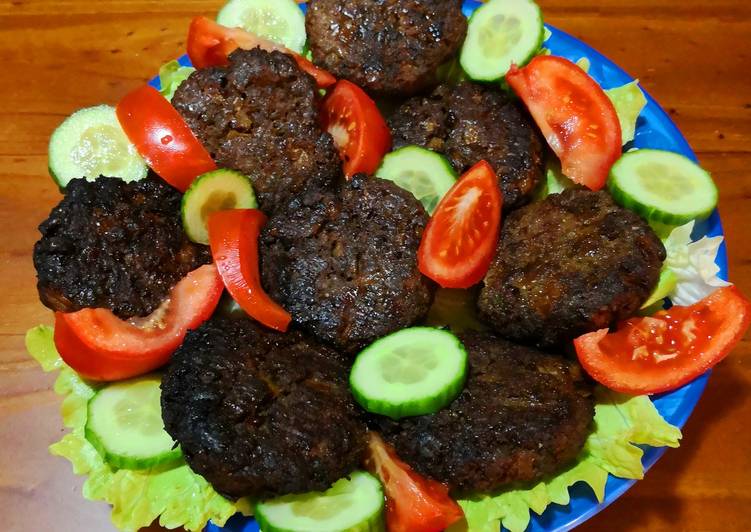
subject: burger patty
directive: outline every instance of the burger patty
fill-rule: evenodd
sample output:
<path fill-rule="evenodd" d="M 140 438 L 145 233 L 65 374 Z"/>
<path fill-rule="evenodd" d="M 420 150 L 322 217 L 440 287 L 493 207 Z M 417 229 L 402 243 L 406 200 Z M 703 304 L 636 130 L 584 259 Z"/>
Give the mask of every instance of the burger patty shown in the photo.
<path fill-rule="evenodd" d="M 542 181 L 544 170 L 544 153 L 542 140 L 531 118 L 526 111 L 499 90 L 465 81 L 456 86 L 441 85 L 430 96 L 408 99 L 391 117 L 389 121 L 395 148 L 410 145 L 418 145 L 446 155 L 457 172 L 462 173 L 481 160 L 487 160 L 496 171 L 504 198 L 504 210 L 508 211 L 529 202 L 535 190 Z"/>
<path fill-rule="evenodd" d="M 481 317 L 500 334 L 507 338 L 540 346 L 561 345 L 585 333 L 608 327 L 633 315 L 647 299 L 657 282 L 666 253 L 663 244 L 644 220 L 634 213 L 615 204 L 608 193 L 577 189 L 570 189 L 513 212 L 504 222 L 497 252 L 487 274 L 478 302 Z"/>
<path fill-rule="evenodd" d="M 191 243 L 184 233 L 180 216 L 181 194 L 156 177 L 129 183 L 118 178 L 100 177 L 93 182 L 76 178 L 67 185 L 64 197 L 39 228 L 42 238 L 35 244 L 33 257 L 38 279 L 38 291 L 42 303 L 54 311 L 73 312 L 88 307 L 109 309 L 122 319 L 148 315 L 160 305 L 174 285 L 190 271 L 212 261 L 208 247 Z"/>
<path fill-rule="evenodd" d="M 398 455 L 418 472 L 446 484 L 454 495 L 489 493 L 515 482 L 532 482 L 556 472 L 577 456 L 589 433 L 595 410 L 591 384 L 584 379 L 581 369 L 576 362 L 510 343 L 489 333 L 469 332 L 459 336 L 468 353 L 469 372 L 465 389 L 448 407 L 433 414 L 395 421 L 377 416 L 372 423 L 395 448 Z"/>
<path fill-rule="evenodd" d="M 425 316 L 431 304 L 434 286 L 418 271 L 416 254 L 428 216 L 418 199 L 392 182 L 358 174 L 336 192 L 310 192 L 294 199 L 286 209 L 272 216 L 261 234 L 261 273 L 264 289 L 290 312 L 295 323 L 321 340 L 350 352 L 358 350 L 381 336 L 411 325 Z"/>
<path fill-rule="evenodd" d="M 293 195 L 309 187 L 319 188 L 329 186 L 341 174 L 341 163 L 331 136 L 320 128 L 318 117 L 319 109 L 317 87 L 312 77 L 302 71 L 289 55 L 253 49 L 235 51 L 229 57 L 229 66 L 200 69 L 192 74 L 177 90 L 172 102 L 201 142 L 220 166 L 234 169 L 248 175 L 253 183 L 261 208 L 269 211 L 281 205 Z"/>
<path fill-rule="evenodd" d="M 436 69 L 456 55 L 466 35 L 467 22 L 461 11 L 462 0 L 311 0 L 308 5 L 306 27 L 310 46 L 315 62 L 340 78 L 348 79 L 372 93 L 380 95 L 395 95 L 412 94 L 435 85 L 437 81 Z"/>
<path fill-rule="evenodd" d="M 357 469 L 361 462 L 365 446 L 365 429 L 348 388 L 346 359 L 295 330 L 282 334 L 269 330 L 248 319 L 213 318 L 194 331 L 189 332 L 184 343 L 173 356 L 162 381 L 162 414 L 166 430 L 180 444 L 189 466 L 209 481 L 218 492 L 231 497 L 265 497 L 327 489 L 332 483 Z"/>

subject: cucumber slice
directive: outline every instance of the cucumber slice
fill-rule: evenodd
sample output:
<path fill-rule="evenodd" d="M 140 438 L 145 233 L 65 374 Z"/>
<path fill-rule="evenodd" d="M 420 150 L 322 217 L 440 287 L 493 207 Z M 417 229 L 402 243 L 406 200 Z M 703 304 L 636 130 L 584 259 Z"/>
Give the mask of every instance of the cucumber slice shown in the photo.
<path fill-rule="evenodd" d="M 436 412 L 451 402 L 461 392 L 466 378 L 467 366 L 467 353 L 458 338 L 448 331 L 429 327 L 414 327 L 399 331 L 376 341 L 358 355 L 350 374 L 350 383 L 355 399 L 365 410 L 397 419 L 404 417 L 422 415 Z"/>
<path fill-rule="evenodd" d="M 85 427 L 85 437 L 109 464 L 117 468 L 128 469 L 144 469 L 175 461 L 182 457 L 181 450 L 165 430 L 161 416 L 160 391 L 161 379 L 154 374 L 135 379 L 112 384 L 100 390 L 89 400 L 87 421 Z"/>
<path fill-rule="evenodd" d="M 652 223 L 677 226 L 682 225 L 694 219 L 705 219 L 713 212 L 718 200 L 718 192 L 710 174 L 688 158 L 672 152 L 650 149 L 641 149 L 624 154 L 612 167 L 608 184 L 611 194 L 619 204 L 636 212 Z"/>
<path fill-rule="evenodd" d="M 255 515 L 263 532 L 382 532 L 384 528 L 383 511 L 384 497 L 380 482 L 370 474 L 363 472 L 354 472 L 347 478 L 337 481 L 331 488 L 324 492 L 315 492 L 299 495 L 290 495 L 263 502 L 256 506 Z"/>
<path fill-rule="evenodd" d="M 191 185 L 182 198 L 181 211 L 184 229 L 187 235 L 192 241 L 203 244 L 209 244 L 207 221 L 209 214 L 219 210 L 240 209 L 254 209 L 258 207 L 252 185 L 248 177 L 236 171 L 224 169 L 220 169 L 209 172 L 198 177 Z"/>
<path fill-rule="evenodd" d="M 496 81 L 505 76 L 512 64 L 522 66 L 531 60 L 540 49 L 544 38 L 544 25 L 539 7 L 532 0 L 492 0 L 475 10 L 469 22 L 467 36 L 461 51 L 460 60 L 462 68 L 470 78 L 480 81 Z"/>
<path fill-rule="evenodd" d="M 399 186 L 411 192 L 423 205 L 428 213 L 432 214 L 440 200 L 454 184 L 457 178 L 456 173 L 446 158 L 439 154 L 417 146 L 406 146 L 386 155 L 380 167 L 376 172 L 377 177 L 393 181 Z"/>
<path fill-rule="evenodd" d="M 51 136 L 48 149 L 50 174 L 61 188 L 65 188 L 71 179 L 84 177 L 93 181 L 101 175 L 121 178 L 127 182 L 145 178 L 149 169 L 121 128 L 114 107 L 106 105 L 80 109 L 64 120 Z"/>
<path fill-rule="evenodd" d="M 289 49 L 297 53 L 302 53 L 306 42 L 305 17 L 301 9 L 294 0 L 229 0 L 218 13 L 217 22 L 222 25 L 232 27 L 240 27 L 254 34 L 282 44 Z"/>

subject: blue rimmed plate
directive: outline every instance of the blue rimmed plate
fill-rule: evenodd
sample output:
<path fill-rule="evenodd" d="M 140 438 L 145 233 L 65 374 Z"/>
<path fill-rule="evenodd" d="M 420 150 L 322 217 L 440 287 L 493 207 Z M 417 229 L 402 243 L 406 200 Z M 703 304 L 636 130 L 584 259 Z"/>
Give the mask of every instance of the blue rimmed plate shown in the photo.
<path fill-rule="evenodd" d="M 593 516 L 621 496 L 635 481 L 610 476 L 607 482 L 604 502 L 598 503 L 590 489 L 581 483 L 571 488 L 571 502 L 566 506 L 552 505 L 540 516 L 533 515 L 529 530 L 537 532 L 560 532 L 572 529 Z M 633 143 L 635 148 L 657 148 L 676 152 L 695 159 L 695 155 L 686 140 L 667 114 L 650 95 L 646 94 L 648 103 L 638 120 L 635 139 Z M 553 54 L 575 61 L 585 56 L 591 61 L 590 75 L 606 89 L 629 83 L 634 79 L 604 56 L 587 45 L 562 31 L 548 25 L 552 34 L 546 44 Z M 675 391 L 653 397 L 654 402 L 661 415 L 669 422 L 682 428 L 698 401 L 709 377 L 708 373 Z M 209 523 L 206 532 L 256 532 L 260 529 L 253 519 L 236 516 L 222 528 Z M 719 213 L 715 211 L 709 219 L 697 225 L 693 237 L 698 238 L 704 235 L 715 236 L 723 234 Z M 644 468 L 648 470 L 660 457 L 666 449 L 647 447 L 643 459 Z M 721 277 L 727 279 L 727 258 L 724 242 L 717 257 Z M 464 2 L 464 14 L 468 16 L 481 4 L 473 0 L 468 0 Z M 189 65 L 188 57 L 182 57 L 179 62 Z M 152 84 L 159 85 L 155 79 Z"/>

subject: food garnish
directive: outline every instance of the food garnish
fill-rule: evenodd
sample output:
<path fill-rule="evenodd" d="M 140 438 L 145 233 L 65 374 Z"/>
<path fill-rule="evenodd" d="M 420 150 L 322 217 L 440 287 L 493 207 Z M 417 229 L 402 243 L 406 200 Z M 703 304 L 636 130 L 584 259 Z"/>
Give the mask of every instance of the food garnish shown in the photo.
<path fill-rule="evenodd" d="M 400 330 L 376 341 L 361 352 L 355 361 L 350 374 L 350 384 L 354 397 L 365 410 L 396 419 L 433 413 L 448 405 L 463 389 L 467 371 L 467 353 L 458 338 L 449 331 L 427 327 L 413 327 Z"/>
<path fill-rule="evenodd" d="M 611 166 L 621 156 L 622 136 L 619 119 L 612 102 L 597 83 L 578 66 L 566 59 L 555 56 L 537 56 L 524 68 L 512 67 L 506 77 L 507 82 L 528 108 L 551 148 L 561 160 L 563 174 L 576 182 L 593 190 L 600 190 L 605 185 Z"/>
<path fill-rule="evenodd" d="M 677 306 L 661 311 L 650 317 L 632 318 L 620 324 L 616 332 L 610 333 L 605 329 L 581 336 L 574 341 L 578 357 L 585 370 L 597 381 L 613 390 L 634 395 L 658 393 L 673 390 L 696 378 L 724 359 L 742 338 L 751 323 L 751 303 L 733 286 L 721 288 L 692 306 L 682 307 Z"/>
<path fill-rule="evenodd" d="M 182 192 L 186 190 L 197 176 L 215 169 L 216 165 L 208 152 L 201 144 L 180 115 L 160 93 L 152 87 L 145 85 L 124 96 L 117 106 L 117 116 L 122 127 L 128 137 L 153 170 L 168 183 Z"/>
<path fill-rule="evenodd" d="M 89 308 L 70 313 L 56 312 L 55 317 L 55 344 L 63 360 L 81 375 L 89 379 L 111 381 L 124 379 L 147 373 L 164 365 L 181 342 L 188 330 L 196 328 L 211 316 L 218 303 L 222 293 L 222 283 L 215 266 L 211 263 L 192 271 L 173 288 L 163 305 L 146 318 L 119 319 L 110 310 Z"/>
<path fill-rule="evenodd" d="M 478 283 L 484 277 L 495 251 L 501 220 L 502 197 L 495 172 L 487 162 L 481 161 L 465 173 L 443 197 L 425 229 L 418 253 L 418 265 L 421 272 L 445 288 L 468 288 Z"/>
<path fill-rule="evenodd" d="M 391 133 L 375 103 L 361 88 L 346 80 L 339 80 L 323 102 L 321 117 L 323 129 L 330 133 L 342 159 L 345 176 L 349 178 L 358 173 L 373 174 L 379 166 L 384 156 L 391 146 Z"/>
<path fill-rule="evenodd" d="M 262 212 L 254 209 L 236 209 L 215 212 L 208 217 L 208 232 L 210 245 L 217 269 L 229 293 L 247 314 L 266 326 L 284 332 L 288 328 L 291 318 L 288 312 L 270 298 L 261 287 L 259 271 L 258 240 L 261 229 L 267 218 Z"/>

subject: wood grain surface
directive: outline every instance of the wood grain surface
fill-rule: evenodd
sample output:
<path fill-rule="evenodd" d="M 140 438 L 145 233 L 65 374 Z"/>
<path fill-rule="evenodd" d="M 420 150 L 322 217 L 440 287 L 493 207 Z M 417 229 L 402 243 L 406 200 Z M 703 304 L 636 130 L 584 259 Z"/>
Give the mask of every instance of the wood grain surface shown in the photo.
<path fill-rule="evenodd" d="M 4 0 L 0 5 L 0 299 L 0 529 L 14 531 L 112 531 L 107 505 L 82 500 L 80 479 L 74 476 L 67 461 L 49 455 L 46 447 L 62 435 L 58 399 L 51 390 L 52 376 L 44 375 L 24 353 L 23 334 L 30 326 L 51 322 L 51 315 L 37 300 L 31 252 L 39 224 L 60 197 L 47 172 L 47 142 L 52 131 L 69 113 L 83 106 L 115 102 L 129 90 L 149 79 L 162 63 L 183 54 L 188 21 L 196 14 L 214 15 L 222 2 L 187 0 L 56 0 Z M 720 185 L 720 205 L 729 247 L 731 279 L 751 296 L 751 48 L 751 5 L 743 0 L 541 0 L 547 21 L 589 43 L 638 78 L 672 116 Z M 669 451 L 649 474 L 614 505 L 583 526 L 581 530 L 640 531 L 721 531 L 750 529 L 751 481 L 751 397 L 751 339 L 747 336 L 731 357 L 717 368 L 697 409 L 685 428 L 682 448 Z"/>

